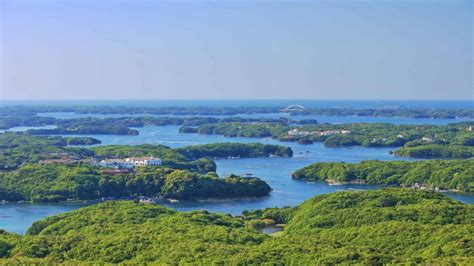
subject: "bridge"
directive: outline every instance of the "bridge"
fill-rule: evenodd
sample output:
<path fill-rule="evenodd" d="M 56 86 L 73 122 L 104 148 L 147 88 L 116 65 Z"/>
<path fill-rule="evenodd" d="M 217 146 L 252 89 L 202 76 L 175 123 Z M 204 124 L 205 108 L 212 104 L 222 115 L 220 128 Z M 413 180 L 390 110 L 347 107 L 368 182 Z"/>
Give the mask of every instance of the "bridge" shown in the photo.
<path fill-rule="evenodd" d="M 301 105 L 297 104 L 294 104 L 290 105 L 285 108 L 280 110 L 280 111 L 284 112 L 288 112 L 303 111 L 305 110 L 305 107 Z"/>

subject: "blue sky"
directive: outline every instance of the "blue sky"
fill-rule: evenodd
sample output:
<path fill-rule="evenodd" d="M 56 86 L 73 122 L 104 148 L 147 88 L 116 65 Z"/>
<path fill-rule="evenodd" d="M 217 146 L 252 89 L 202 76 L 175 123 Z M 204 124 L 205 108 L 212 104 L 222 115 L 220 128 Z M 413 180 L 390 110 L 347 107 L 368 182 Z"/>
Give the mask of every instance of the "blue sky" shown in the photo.
<path fill-rule="evenodd" d="M 0 0 L 0 99 L 198 99 L 245 98 L 367 99 L 474 99 L 473 78 L 473 4 L 469 1 L 207 1 L 178 1 L 170 2 L 148 1 L 89 1 L 85 0 L 53 1 L 26 1 Z"/>

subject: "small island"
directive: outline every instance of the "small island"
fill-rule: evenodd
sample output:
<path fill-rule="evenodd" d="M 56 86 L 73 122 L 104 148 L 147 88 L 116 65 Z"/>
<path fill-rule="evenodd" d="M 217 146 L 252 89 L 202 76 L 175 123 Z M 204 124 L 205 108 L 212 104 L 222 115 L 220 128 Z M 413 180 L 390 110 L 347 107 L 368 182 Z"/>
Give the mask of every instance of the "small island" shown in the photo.
<path fill-rule="evenodd" d="M 400 161 L 382 161 L 374 160 L 357 163 L 330 162 L 316 163 L 300 169 L 296 171 L 292 174 L 292 178 L 307 181 L 325 181 L 332 184 L 355 183 L 361 183 L 410 187 L 417 189 L 423 189 L 439 191 L 448 190 L 462 192 L 474 192 L 474 160 L 430 160 L 410 162 Z"/>
<path fill-rule="evenodd" d="M 176 149 L 176 151 L 188 158 L 199 158 L 208 157 L 216 159 L 231 158 L 247 158 L 270 157 L 293 157 L 293 152 L 291 148 L 279 145 L 272 145 L 257 143 L 249 143 L 245 144 L 237 143 L 232 143 L 218 143 L 198 145 L 190 146 Z"/>

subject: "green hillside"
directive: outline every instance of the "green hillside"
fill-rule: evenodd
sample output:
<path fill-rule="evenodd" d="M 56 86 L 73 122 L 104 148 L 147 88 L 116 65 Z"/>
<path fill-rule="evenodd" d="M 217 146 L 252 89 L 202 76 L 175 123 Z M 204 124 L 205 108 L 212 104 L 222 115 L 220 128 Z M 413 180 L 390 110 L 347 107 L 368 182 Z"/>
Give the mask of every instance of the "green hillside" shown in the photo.
<path fill-rule="evenodd" d="M 411 186 L 416 183 L 423 184 L 430 188 L 449 189 L 463 191 L 474 191 L 474 160 L 429 160 L 408 162 L 404 161 L 385 161 L 371 160 L 358 163 L 328 162 L 315 163 L 295 171 L 291 176 L 295 179 L 299 179 L 309 181 L 320 181 L 348 183 L 355 182 L 363 182 L 373 184 Z"/>
<path fill-rule="evenodd" d="M 315 197 L 292 209 L 271 209 L 246 213 L 243 217 L 207 213 L 202 211 L 182 213 L 162 207 L 130 202 L 109 202 L 48 218 L 33 225 L 25 236 L 21 237 L 5 233 L 0 234 L 0 250 L 6 258 L 4 262 L 127 262 L 191 263 L 208 264 L 213 263 L 236 264 L 321 264 L 354 263 L 372 264 L 385 263 L 430 263 L 445 264 L 451 262 L 470 264 L 474 263 L 474 206 L 463 204 L 433 192 L 391 188 L 373 191 L 339 192 Z M 253 221 L 264 218 L 268 220 L 274 217 L 280 217 L 282 222 L 287 223 L 283 232 L 274 236 L 262 234 L 248 225 Z"/>

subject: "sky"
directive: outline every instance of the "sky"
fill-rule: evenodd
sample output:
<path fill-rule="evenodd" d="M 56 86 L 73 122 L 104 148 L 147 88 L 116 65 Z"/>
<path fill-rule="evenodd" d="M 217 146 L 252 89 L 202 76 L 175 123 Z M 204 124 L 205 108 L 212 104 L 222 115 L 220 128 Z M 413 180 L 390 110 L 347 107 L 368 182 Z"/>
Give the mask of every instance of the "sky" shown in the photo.
<path fill-rule="evenodd" d="M 0 0 L 0 99 L 254 99 L 401 99 L 474 100 L 473 47 L 474 10 L 472 1 L 406 1 L 159 1 L 131 0 L 127 1 L 57 0 Z"/>

